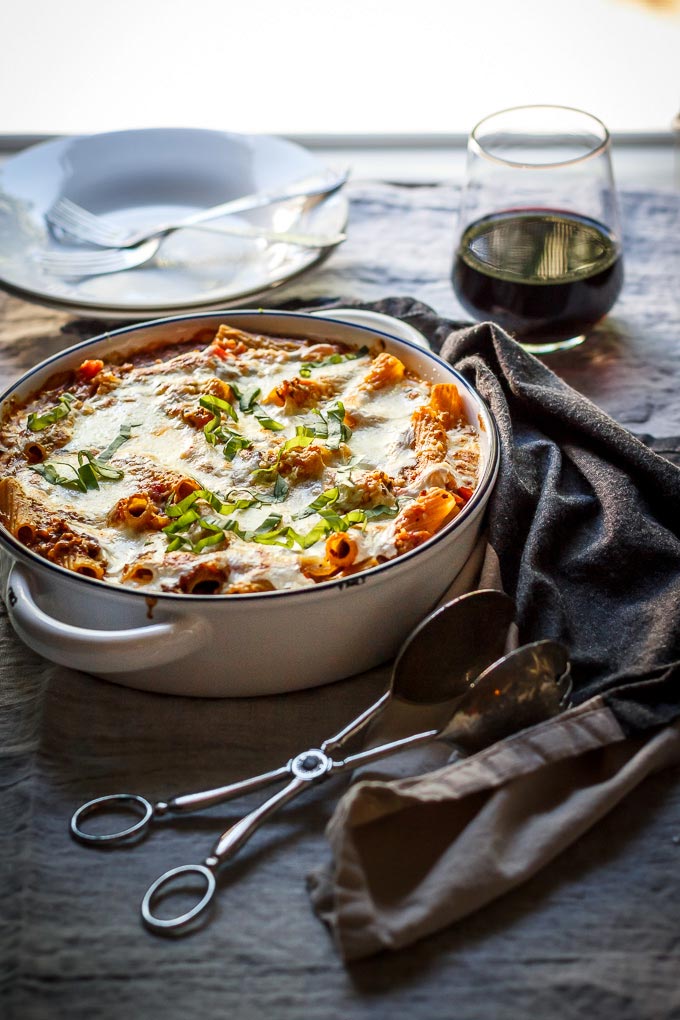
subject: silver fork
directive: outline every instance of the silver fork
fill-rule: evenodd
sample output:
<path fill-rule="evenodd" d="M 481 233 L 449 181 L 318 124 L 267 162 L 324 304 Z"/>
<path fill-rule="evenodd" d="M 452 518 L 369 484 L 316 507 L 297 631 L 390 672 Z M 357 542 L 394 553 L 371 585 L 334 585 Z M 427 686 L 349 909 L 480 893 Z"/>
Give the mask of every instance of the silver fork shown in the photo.
<path fill-rule="evenodd" d="M 33 252 L 33 260 L 51 275 L 71 278 L 110 274 L 138 267 L 151 260 L 159 250 L 165 235 L 142 242 L 135 247 L 103 250 L 89 250 L 61 252 L 51 251 Z M 205 224 L 192 224 L 190 228 L 247 239 L 264 239 L 274 242 L 320 250 L 333 248 L 346 239 L 345 233 L 327 234 L 308 234 L 296 232 L 281 232 L 253 226 Z"/>
<path fill-rule="evenodd" d="M 92 213 L 67 198 L 58 199 L 45 215 L 47 222 L 58 232 L 63 232 L 76 239 L 103 247 L 117 248 L 134 247 L 143 241 L 163 235 L 180 228 L 298 198 L 306 199 L 306 207 L 311 207 L 341 189 L 348 179 L 348 170 L 336 174 L 328 172 L 311 183 L 308 177 L 293 182 L 285 188 L 254 193 L 151 227 L 133 230 L 113 226 L 102 217 Z"/>

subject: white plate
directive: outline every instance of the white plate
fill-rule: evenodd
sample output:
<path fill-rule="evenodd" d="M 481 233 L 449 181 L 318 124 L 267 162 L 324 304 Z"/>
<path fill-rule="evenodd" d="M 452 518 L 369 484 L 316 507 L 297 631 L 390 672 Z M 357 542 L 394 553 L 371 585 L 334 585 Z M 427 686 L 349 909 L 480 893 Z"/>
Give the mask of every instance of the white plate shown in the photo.
<path fill-rule="evenodd" d="M 245 297 L 266 293 L 319 262 L 325 253 L 261 240 L 247 240 L 193 230 L 179 231 L 166 239 L 154 260 L 142 267 L 121 273 L 72 280 L 50 276 L 34 259 L 35 253 L 63 248 L 51 237 L 44 216 L 59 197 L 67 197 L 119 225 L 146 226 L 256 191 L 276 187 L 323 171 L 323 165 L 306 149 L 277 137 L 226 133 L 197 129 L 170 129 L 158 128 L 58 139 L 37 145 L 8 160 L 0 171 L 0 282 L 11 290 L 54 306 L 128 319 L 239 302 Z M 338 193 L 302 216 L 297 202 L 277 205 L 233 218 L 281 230 L 340 232 L 346 225 L 348 204 Z"/>

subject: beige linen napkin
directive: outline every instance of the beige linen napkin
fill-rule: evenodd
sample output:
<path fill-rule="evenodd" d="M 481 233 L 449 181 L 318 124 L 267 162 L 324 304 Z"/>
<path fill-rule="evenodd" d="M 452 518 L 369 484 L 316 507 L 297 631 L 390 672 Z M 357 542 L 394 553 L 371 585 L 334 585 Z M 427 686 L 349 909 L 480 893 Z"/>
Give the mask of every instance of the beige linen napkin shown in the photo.
<path fill-rule="evenodd" d="M 607 813 L 645 777 L 680 760 L 680 721 L 637 738 L 627 738 L 610 710 L 599 696 L 561 715 L 500 742 L 476 754 L 420 776 L 387 780 L 361 779 L 342 798 L 326 830 L 333 856 L 332 866 L 309 877 L 309 887 L 314 909 L 330 928 L 340 954 L 349 961 L 387 949 L 399 949 L 462 918 L 531 877 Z"/>
<path fill-rule="evenodd" d="M 308 888 L 315 912 L 329 927 L 341 957 L 349 961 L 387 949 L 398 950 L 461 919 L 530 878 L 592 826 L 650 774 L 680 761 L 680 721 L 630 738 L 600 695 L 545 722 L 513 735 L 465 759 L 444 743 L 433 743 L 366 766 L 355 774 L 355 782 L 337 806 L 326 831 L 333 857 L 331 865 L 308 876 Z M 469 559 L 439 603 L 480 587 L 501 589 L 499 560 L 483 534 Z M 392 704 L 370 731 L 364 744 L 372 746 L 433 726 L 425 707 Z M 514 627 L 508 648 L 518 645 Z"/>

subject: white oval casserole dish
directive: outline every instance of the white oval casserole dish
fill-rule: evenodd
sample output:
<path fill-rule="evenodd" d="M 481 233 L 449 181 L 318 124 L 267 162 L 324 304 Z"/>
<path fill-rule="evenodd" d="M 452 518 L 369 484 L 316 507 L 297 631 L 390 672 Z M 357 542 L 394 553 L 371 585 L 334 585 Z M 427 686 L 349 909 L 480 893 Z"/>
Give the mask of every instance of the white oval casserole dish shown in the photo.
<path fill-rule="evenodd" d="M 211 596 L 145 592 L 76 574 L 34 554 L 0 525 L 0 562 L 2 590 L 14 630 L 29 647 L 50 660 L 130 687 L 164 693 L 209 697 L 246 696 L 279 693 L 320 685 L 369 669 L 392 657 L 408 633 L 435 605 L 466 562 L 476 542 L 498 470 L 498 436 L 490 412 L 473 388 L 446 363 L 422 347 L 372 329 L 305 314 L 246 310 L 180 316 L 124 328 L 93 338 L 50 358 L 28 372 L 2 396 L 1 412 L 8 400 L 23 401 L 57 372 L 77 367 L 83 359 L 125 354 L 159 343 L 180 343 L 223 323 L 260 333 L 383 347 L 431 382 L 457 382 L 469 419 L 478 426 L 481 452 L 479 483 L 471 499 L 456 518 L 424 544 L 391 561 L 352 576 L 299 589 L 239 595 Z"/>

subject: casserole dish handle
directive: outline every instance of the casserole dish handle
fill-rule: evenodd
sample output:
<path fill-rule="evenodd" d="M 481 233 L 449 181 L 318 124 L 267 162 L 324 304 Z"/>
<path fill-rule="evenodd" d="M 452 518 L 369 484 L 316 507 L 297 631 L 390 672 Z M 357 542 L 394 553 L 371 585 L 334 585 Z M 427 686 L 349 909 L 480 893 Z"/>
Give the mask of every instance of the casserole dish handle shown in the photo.
<path fill-rule="evenodd" d="M 58 664 L 96 674 L 122 674 L 175 661 L 194 651 L 206 641 L 206 624 L 201 618 L 188 615 L 172 620 L 129 629 L 101 630 L 67 624 L 55 618 L 38 606 L 31 592 L 28 579 L 20 564 L 14 562 L 8 577 L 6 601 L 11 622 L 18 635 L 30 648 L 49 660 Z"/>

